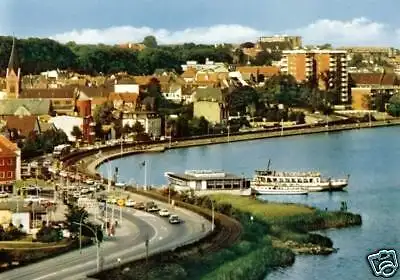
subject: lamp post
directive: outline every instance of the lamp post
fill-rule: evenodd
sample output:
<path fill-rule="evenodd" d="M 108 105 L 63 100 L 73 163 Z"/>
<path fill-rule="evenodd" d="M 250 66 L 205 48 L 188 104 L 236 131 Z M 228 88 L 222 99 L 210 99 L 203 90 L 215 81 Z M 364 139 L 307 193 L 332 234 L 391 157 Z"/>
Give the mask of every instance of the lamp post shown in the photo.
<path fill-rule="evenodd" d="M 98 233 L 89 226 L 85 224 L 74 222 L 71 223 L 76 224 L 83 226 L 87 228 L 94 234 L 96 241 L 96 260 L 97 272 L 100 272 L 100 251 L 99 253 L 100 244 L 98 240 L 97 234 Z"/>
<path fill-rule="evenodd" d="M 107 190 L 108 196 L 111 189 L 111 183 L 112 171 L 111 167 L 112 168 L 110 163 L 111 162 L 107 161 L 108 177 L 108 186 Z"/>
<path fill-rule="evenodd" d="M 80 254 L 82 254 L 82 224 L 84 216 L 86 213 L 87 212 L 83 212 L 81 215 L 79 225 L 79 244 Z"/>

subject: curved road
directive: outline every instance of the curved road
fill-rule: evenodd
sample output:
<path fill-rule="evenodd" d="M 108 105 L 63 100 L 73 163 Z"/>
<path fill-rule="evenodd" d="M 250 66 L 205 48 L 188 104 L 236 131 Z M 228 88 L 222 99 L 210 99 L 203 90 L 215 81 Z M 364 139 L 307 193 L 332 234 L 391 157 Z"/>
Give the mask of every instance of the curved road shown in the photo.
<path fill-rule="evenodd" d="M 187 243 L 191 243 L 200 239 L 206 235 L 211 229 L 211 223 L 202 217 L 184 209 L 176 208 L 170 211 L 179 215 L 184 222 L 176 226 L 169 224 L 168 219 L 144 212 L 124 207 L 122 216 L 123 218 L 122 223 L 116 230 L 116 236 L 112 239 L 104 241 L 101 245 L 100 254 L 104 259 L 103 269 L 109 268 L 117 265 L 117 259 L 120 258 L 122 263 L 139 259 L 145 257 L 145 247 L 144 243 L 147 235 L 149 238 L 149 254 L 164 251 L 172 250 Z M 96 272 L 96 250 L 95 245 L 82 249 L 82 255 L 76 250 L 56 257 L 23 267 L 14 269 L 0 274 L 0 279 L 5 280 L 22 280 L 79 279 L 83 279 L 89 274 Z M 169 208 L 166 204 L 157 201 L 159 207 Z M 139 197 L 142 202 L 150 199 Z M 206 226 L 206 231 L 203 231 L 202 224 Z"/>

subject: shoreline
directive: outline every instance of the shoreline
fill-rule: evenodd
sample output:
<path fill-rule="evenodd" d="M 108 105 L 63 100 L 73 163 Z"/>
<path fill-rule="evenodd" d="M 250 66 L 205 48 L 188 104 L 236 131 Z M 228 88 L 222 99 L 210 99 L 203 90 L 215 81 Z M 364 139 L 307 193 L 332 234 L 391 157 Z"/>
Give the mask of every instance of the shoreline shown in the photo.
<path fill-rule="evenodd" d="M 138 147 L 131 144 L 123 146 L 121 152 L 121 145 L 108 146 L 106 151 L 102 152 L 104 148 L 89 151 L 91 153 L 81 158 L 85 160 L 90 159 L 89 160 L 83 170 L 89 171 L 90 175 L 96 176 L 98 167 L 108 160 L 112 160 L 118 158 L 136 154 L 147 153 L 161 153 L 167 150 L 172 149 L 186 148 L 210 145 L 223 144 L 232 142 L 249 141 L 273 138 L 305 135 L 321 133 L 338 132 L 359 129 L 368 129 L 384 127 L 396 126 L 400 125 L 400 119 L 393 119 L 389 121 L 377 121 L 370 123 L 356 123 L 339 125 L 335 125 L 327 127 L 321 127 L 303 128 L 280 131 L 264 131 L 238 134 L 227 136 L 229 135 L 217 135 L 209 137 L 205 137 L 198 139 L 177 140 L 170 143 L 168 142 L 155 143 L 146 145 L 138 144 L 145 147 Z M 101 155 L 97 156 L 95 155 L 97 151 L 101 151 Z M 81 151 L 84 153 L 89 152 L 87 151 Z"/>

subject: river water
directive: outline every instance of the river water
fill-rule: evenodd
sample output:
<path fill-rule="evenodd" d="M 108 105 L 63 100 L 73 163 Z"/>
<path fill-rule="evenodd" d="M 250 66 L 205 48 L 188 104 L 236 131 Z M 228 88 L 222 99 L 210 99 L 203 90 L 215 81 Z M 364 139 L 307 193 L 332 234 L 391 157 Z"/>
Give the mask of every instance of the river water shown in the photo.
<path fill-rule="evenodd" d="M 165 153 L 136 155 L 112 161 L 111 166 L 103 165 L 98 168 L 102 174 L 108 174 L 108 169 L 118 167 L 121 180 L 125 182 L 144 184 L 145 170 L 148 184 L 162 185 L 166 183 L 164 172 L 168 171 L 183 172 L 189 169 L 220 169 L 249 177 L 253 176 L 253 169 L 265 168 L 270 158 L 272 164 L 271 168 L 289 171 L 317 170 L 328 176 L 343 177 L 350 173 L 350 182 L 347 192 L 329 193 L 314 193 L 307 196 L 261 196 L 259 199 L 301 203 L 331 210 L 339 209 L 341 201 L 346 201 L 349 211 L 362 214 L 363 226 L 322 232 L 333 240 L 335 248 L 339 248 L 338 252 L 328 256 L 298 256 L 293 266 L 276 270 L 268 275 L 266 279 L 276 280 L 287 279 L 299 280 L 312 279 L 334 280 L 339 279 L 376 279 L 372 273 L 365 256 L 382 248 L 393 248 L 400 254 L 400 204 L 400 170 L 398 165 L 400 161 L 400 127 L 388 127 L 340 132 L 279 138 L 222 144 L 166 151 Z M 400 280 L 400 271 L 393 277 Z M 140 166 L 145 160 L 147 169 Z"/>

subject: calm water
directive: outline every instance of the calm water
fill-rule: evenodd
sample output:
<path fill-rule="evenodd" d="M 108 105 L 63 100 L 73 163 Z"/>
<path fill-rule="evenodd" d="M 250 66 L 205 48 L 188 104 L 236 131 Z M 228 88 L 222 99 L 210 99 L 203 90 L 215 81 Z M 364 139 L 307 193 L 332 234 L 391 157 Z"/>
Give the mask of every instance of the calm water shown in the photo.
<path fill-rule="evenodd" d="M 393 248 L 400 252 L 400 204 L 400 170 L 398 164 L 400 157 L 400 128 L 392 127 L 333 133 L 270 139 L 173 150 L 158 154 L 137 155 L 113 161 L 112 168 L 118 165 L 122 182 L 134 181 L 140 184 L 144 183 L 144 168 L 139 167 L 141 162 L 147 161 L 147 180 L 149 184 L 165 184 L 164 172 L 169 171 L 183 172 L 188 169 L 221 169 L 250 177 L 254 169 L 266 167 L 268 159 L 272 159 L 272 168 L 287 170 L 301 170 L 316 169 L 329 176 L 336 177 L 351 174 L 348 192 L 336 193 L 317 193 L 306 196 L 268 196 L 269 200 L 297 202 L 333 210 L 340 208 L 340 201 L 346 200 L 350 211 L 362 214 L 364 224 L 360 227 L 324 231 L 323 233 L 332 238 L 335 247 L 339 249 L 338 253 L 327 256 L 299 256 L 292 267 L 277 270 L 267 276 L 267 279 L 292 279 L 296 280 L 315 279 L 335 280 L 340 279 L 375 279 L 366 260 L 366 255 L 380 248 Z M 103 165 L 99 169 L 101 173 L 107 174 L 107 166 Z M 400 271 L 393 277 L 400 280 Z"/>

